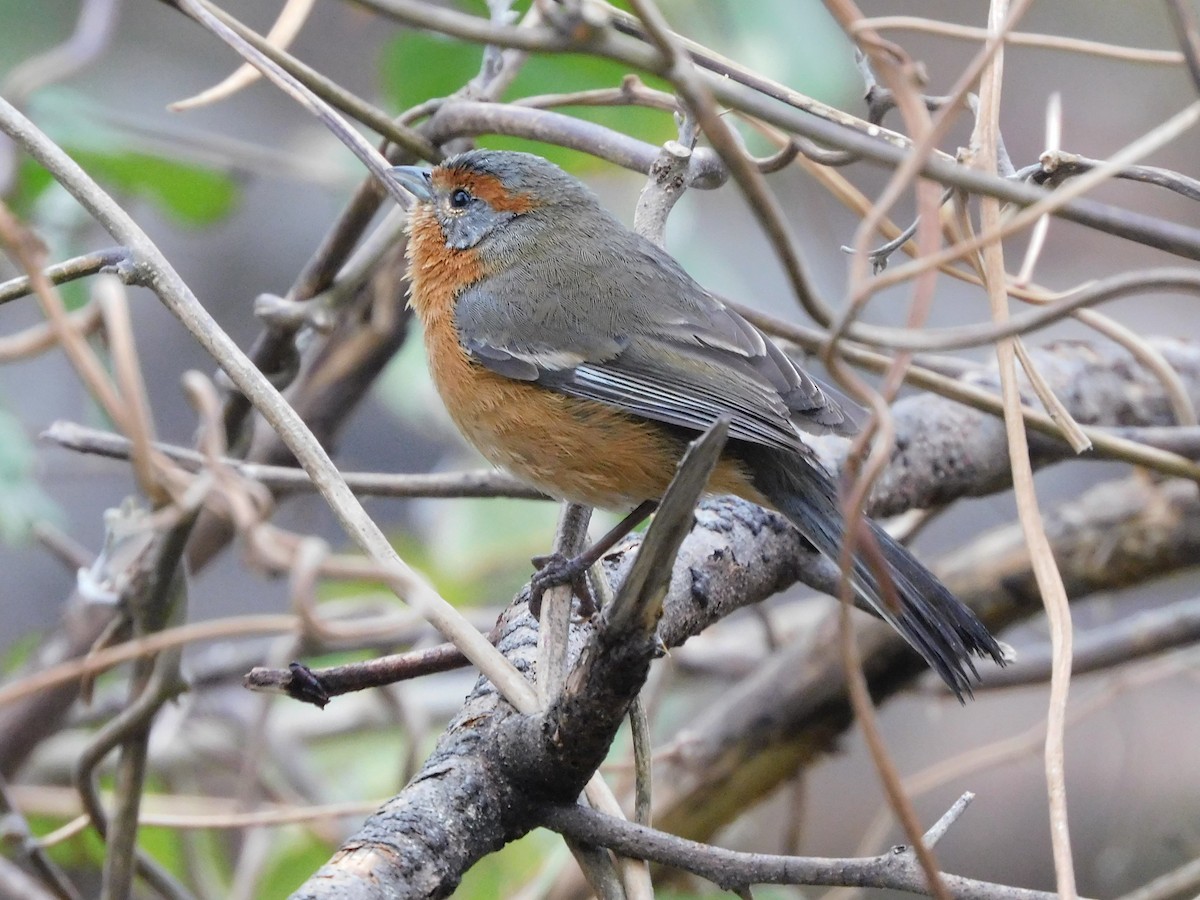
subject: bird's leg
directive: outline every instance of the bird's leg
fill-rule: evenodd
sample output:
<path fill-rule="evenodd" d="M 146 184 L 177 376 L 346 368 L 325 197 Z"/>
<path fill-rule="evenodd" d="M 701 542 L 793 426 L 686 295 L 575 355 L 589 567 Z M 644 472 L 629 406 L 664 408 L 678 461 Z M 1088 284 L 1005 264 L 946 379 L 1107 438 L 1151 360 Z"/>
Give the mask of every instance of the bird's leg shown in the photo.
<path fill-rule="evenodd" d="M 595 610 L 596 605 L 586 578 L 587 571 L 621 540 L 654 512 L 658 505 L 657 500 L 648 500 L 641 503 L 603 536 L 580 554 L 570 558 L 558 552 L 547 555 L 534 557 L 531 561 L 537 569 L 531 579 L 530 611 L 539 617 L 542 597 L 547 589 L 570 583 L 581 602 L 581 614 L 589 617 Z"/>

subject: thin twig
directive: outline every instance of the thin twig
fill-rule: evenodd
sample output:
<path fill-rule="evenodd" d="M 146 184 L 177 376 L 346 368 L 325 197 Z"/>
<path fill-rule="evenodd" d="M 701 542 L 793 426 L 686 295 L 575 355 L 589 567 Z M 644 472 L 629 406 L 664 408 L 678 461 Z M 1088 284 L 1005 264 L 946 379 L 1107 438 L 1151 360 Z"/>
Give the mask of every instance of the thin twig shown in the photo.
<path fill-rule="evenodd" d="M 1058 35 L 1010 31 L 1005 36 L 1005 44 L 1060 51 L 1073 52 L 1128 62 L 1175 66 L 1183 62 L 1183 56 L 1180 52 L 1128 47 Z M 968 40 L 986 41 L 990 35 L 987 28 L 938 21 L 930 18 L 898 15 L 865 18 L 858 23 L 858 28 L 909 30 Z"/>
<path fill-rule="evenodd" d="M 570 618 L 574 594 L 572 585 L 568 583 L 549 588 L 543 596 L 539 619 L 537 669 L 538 692 L 543 708 L 549 708 L 561 695 L 567 675 Z M 562 505 L 554 543 L 555 552 L 569 559 L 581 552 L 586 544 L 592 511 L 590 507 L 568 502 Z"/>
<path fill-rule="evenodd" d="M 491 469 L 480 469 L 466 472 L 421 474 L 343 473 L 344 480 L 354 493 L 363 496 L 396 497 L 507 497 L 527 499 L 548 499 L 545 495 L 508 475 Z M 66 421 L 57 421 L 43 432 L 41 438 L 76 451 L 118 459 L 129 459 L 130 441 L 122 436 Z M 247 479 L 259 482 L 274 492 L 310 492 L 318 489 L 306 471 L 292 467 L 251 463 L 222 455 L 216 461 Z M 204 454 L 191 449 L 155 441 L 152 447 L 189 472 L 200 472 L 209 461 Z"/>
<path fill-rule="evenodd" d="M 653 750 L 647 705 L 642 694 L 638 695 L 630 709 L 629 715 L 633 758 L 634 762 L 634 810 L 633 821 L 645 825 L 651 825 L 652 803 L 652 772 Z"/>
<path fill-rule="evenodd" d="M 441 104 L 425 127 L 433 139 L 441 143 L 460 137 L 494 134 L 521 137 L 582 151 L 634 171 L 648 174 L 659 156 L 661 148 L 598 124 L 549 110 L 527 106 L 454 99 Z M 701 189 L 712 189 L 724 185 L 729 173 L 721 158 L 708 148 L 696 148 L 687 162 L 687 185 Z"/>
<path fill-rule="evenodd" d="M 58 285 L 97 273 L 107 268 L 126 265 L 131 261 L 128 251 L 121 247 L 115 247 L 86 254 L 46 267 L 42 273 L 53 285 Z M 28 276 L 21 276 L 4 282 L 0 283 L 0 305 L 32 293 L 31 281 Z"/>
<path fill-rule="evenodd" d="M 180 626 L 159 632 L 151 636 L 128 641 L 95 652 L 84 658 L 74 658 L 21 677 L 0 687 L 0 707 L 61 684 L 95 676 L 118 665 L 171 648 L 196 642 L 264 634 L 273 635 L 297 631 L 301 621 L 295 615 L 258 615 L 216 620 Z"/>
<path fill-rule="evenodd" d="M 1142 658 L 1200 642 L 1200 600 L 1178 601 L 1164 608 L 1139 613 L 1105 626 L 1090 629 L 1075 635 L 1072 668 L 1073 677 L 1088 673 L 1105 671 Z M 1023 648 L 1018 663 L 989 674 L 984 690 L 1002 689 L 1045 682 L 1051 677 L 1053 665 L 1053 648 Z"/>
<path fill-rule="evenodd" d="M 261 77 L 257 69 L 248 63 L 244 63 L 219 83 L 192 96 L 169 104 L 168 109 L 174 112 L 180 112 L 216 103 L 233 95 L 256 81 Z M 287 0 L 264 39 L 268 44 L 285 51 L 297 35 L 311 12 L 314 0 Z"/>
<path fill-rule="evenodd" d="M 1029 334 L 1068 317 L 1080 310 L 1144 292 L 1174 292 L 1200 295 L 1200 270 L 1178 267 L 1127 272 L 1093 281 L 1031 311 L 1008 317 L 1004 322 L 920 329 L 887 327 L 857 323 L 847 329 L 847 336 L 856 342 L 881 349 L 922 353 L 942 353 L 987 345 L 1006 338 Z M 980 238 L 971 238 L 971 243 L 978 243 Z"/>
<path fill-rule="evenodd" d="M 1047 212 L 1054 213 L 1064 203 L 1081 196 L 1139 159 L 1173 140 L 1193 127 L 1200 119 L 1200 100 L 1191 104 L 1151 131 L 1135 140 L 1117 152 L 1105 163 L 1013 215 L 998 222 L 990 229 L 984 229 L 973 239 L 960 242 L 939 252 L 885 272 L 872 281 L 875 292 L 911 278 L 920 272 L 963 257 L 979 250 L 987 244 L 1024 229 Z M 1200 259 L 1189 251 L 1186 256 Z"/>
<path fill-rule="evenodd" d="M 1031 179 L 1034 183 L 1056 185 L 1105 164 L 1105 160 L 1095 159 L 1049 147 L 1041 156 L 1038 164 L 1033 169 Z M 1159 167 L 1139 165 L 1128 165 L 1114 172 L 1113 178 L 1158 186 L 1192 200 L 1200 200 L 1200 181 L 1175 171 Z"/>
<path fill-rule="evenodd" d="M 99 276 L 93 286 L 93 296 L 98 302 L 104 318 L 105 334 L 109 344 L 114 372 L 128 413 L 126 428 L 130 441 L 130 460 L 141 491 L 156 507 L 168 502 L 169 493 L 160 481 L 155 465 L 156 457 L 153 446 L 155 431 L 134 337 L 126 293 L 114 275 Z"/>
<path fill-rule="evenodd" d="M 28 359 L 41 354 L 59 345 L 59 325 L 53 321 L 43 321 L 14 334 L 0 337 L 0 362 L 7 363 Z M 67 322 L 71 331 L 83 337 L 92 336 L 101 326 L 103 321 L 99 305 L 89 301 L 87 304 L 67 314 Z"/>
<path fill-rule="evenodd" d="M 996 344 L 1014 489 L 1020 522 L 1029 548 L 1035 578 L 1047 610 L 1055 659 L 1051 683 L 1045 757 L 1045 769 L 1050 810 L 1051 836 L 1058 893 L 1066 900 L 1076 898 L 1074 866 L 1069 836 L 1065 783 L 1064 741 L 1071 666 L 1071 627 L 1068 600 L 1044 527 L 1035 491 L 1026 432 L 1019 411 L 1021 403 L 1017 379 L 1014 341 L 1004 339 Z M 996 145 L 1003 66 L 1003 52 L 998 52 L 985 72 L 980 89 L 980 108 L 974 141 L 980 167 L 993 171 L 996 164 Z M 984 272 L 993 318 L 1000 323 L 1008 316 L 1003 249 L 998 239 L 982 244 Z M 980 204 L 981 230 L 986 233 L 996 230 L 1000 222 L 999 202 L 987 197 Z M 1006 16 L 1007 0 L 993 0 L 989 14 L 989 30 L 1000 31 Z"/>
<path fill-rule="evenodd" d="M 1163 473 L 1200 481 L 1200 467 L 1176 453 L 1138 443 L 1110 430 L 1087 425 L 1082 431 L 1092 443 L 1097 456 L 1139 464 Z M 907 376 L 910 383 L 976 409 L 998 416 L 1003 416 L 1003 401 L 993 392 L 924 366 L 909 367 Z M 737 304 L 729 303 L 750 321 L 768 333 L 792 341 L 809 352 L 819 352 L 824 345 L 824 334 L 786 322 Z M 839 351 L 846 360 L 869 370 L 886 371 L 893 363 L 892 358 L 847 344 Z M 1029 406 L 1022 406 L 1020 412 L 1030 429 L 1049 436 L 1060 437 L 1058 426 L 1048 415 Z"/>
<path fill-rule="evenodd" d="M 46 847 L 33 837 L 22 811 L 25 807 L 14 800 L 10 786 L 0 778 L 0 809 L 5 821 L 6 842 L 12 848 L 19 847 L 18 852 L 27 859 L 27 865 L 33 869 L 47 889 L 59 900 L 82 900 L 82 896 L 46 851 Z"/>
<path fill-rule="evenodd" d="M 1055 394 L 1040 371 L 1036 366 L 1021 338 L 1012 338 L 1012 344 L 1015 355 L 1031 387 L 1052 420 L 1058 424 L 1062 437 L 1077 455 L 1090 450 L 1093 446 L 1081 427 L 1064 404 Z"/>
<path fill-rule="evenodd" d="M 929 846 L 935 846 L 949 831 L 966 810 L 975 797 L 974 793 L 968 792 L 962 795 L 925 834 L 924 837 Z"/>
<path fill-rule="evenodd" d="M 75 330 L 61 296 L 43 272 L 40 256 L 43 252 L 39 241 L 21 225 L 6 205 L 0 202 L 0 238 L 23 268 L 62 349 L 88 390 L 93 394 L 103 410 L 117 425 L 120 430 L 128 431 L 128 411 L 126 406 L 93 349 L 79 332 Z M 0 113 L 4 112 L 5 101 L 0 97 Z"/>
<path fill-rule="evenodd" d="M 1027 758 L 1035 757 L 1045 743 L 1046 723 L 1044 717 L 1031 726 L 981 746 L 972 748 L 956 755 L 938 760 L 924 769 L 905 777 L 906 788 L 915 796 L 926 796 L 936 789 L 955 783 L 984 771 Z M 1114 695 L 1124 690 L 1154 682 L 1178 672 L 1178 666 L 1151 663 L 1131 672 L 1123 672 L 1117 685 L 1108 685 L 1095 691 L 1072 705 L 1069 724 L 1073 727 L 1093 715 L 1111 708 Z M 855 852 L 867 853 L 883 844 L 887 837 L 889 825 L 887 808 L 881 808 L 865 830 Z"/>
<path fill-rule="evenodd" d="M 398 123 L 385 113 L 362 100 L 245 25 L 227 12 L 205 0 L 183 0 L 176 5 L 194 18 L 207 19 L 209 26 L 219 23 L 225 34 L 234 35 L 242 42 L 240 52 L 258 71 L 263 69 L 252 60 L 268 61 L 298 85 L 304 85 L 316 97 L 360 121 L 394 144 L 419 158 L 435 162 L 441 159 L 442 154 L 425 136 Z M 324 120 L 329 130 L 342 139 L 349 134 L 333 117 Z M 369 170 L 374 171 L 371 165 L 360 155 Z M 354 151 L 353 143 L 344 141 Z"/>

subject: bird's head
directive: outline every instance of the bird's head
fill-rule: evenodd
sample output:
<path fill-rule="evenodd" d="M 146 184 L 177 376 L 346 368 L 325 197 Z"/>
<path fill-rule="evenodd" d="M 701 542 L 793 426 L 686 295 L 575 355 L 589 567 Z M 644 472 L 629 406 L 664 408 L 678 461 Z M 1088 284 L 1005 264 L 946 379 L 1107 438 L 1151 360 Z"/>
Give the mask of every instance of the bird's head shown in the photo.
<path fill-rule="evenodd" d="M 413 214 L 437 223 L 447 248 L 460 251 L 474 248 L 489 240 L 516 233 L 563 228 L 594 215 L 604 215 L 594 194 L 581 182 L 550 162 L 536 155 L 510 151 L 473 150 L 452 157 L 432 169 L 403 165 L 390 170 L 393 177 L 417 199 Z"/>

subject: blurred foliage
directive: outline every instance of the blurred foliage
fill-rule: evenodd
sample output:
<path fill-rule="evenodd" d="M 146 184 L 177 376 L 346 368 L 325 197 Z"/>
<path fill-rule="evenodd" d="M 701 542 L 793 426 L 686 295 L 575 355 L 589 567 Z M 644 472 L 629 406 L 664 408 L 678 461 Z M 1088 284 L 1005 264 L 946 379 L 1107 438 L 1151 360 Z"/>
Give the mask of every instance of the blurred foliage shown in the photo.
<path fill-rule="evenodd" d="M 862 79 L 855 66 L 853 47 L 819 0 L 763 0 L 741 3 L 698 3 L 693 0 L 670 0 L 661 4 L 669 20 L 691 38 L 725 56 L 752 66 L 755 71 L 788 85 L 815 99 L 846 109 L 853 109 L 862 104 Z"/>
<path fill-rule="evenodd" d="M 7 410 L 0 408 L 0 540 L 10 544 L 26 540 L 33 524 L 40 520 L 62 521 L 62 513 L 42 490 L 36 479 L 36 457 L 34 447 L 20 421 Z"/>
<path fill-rule="evenodd" d="M 138 847 L 175 877 L 185 883 L 189 881 L 186 856 L 183 844 L 184 840 L 194 836 L 173 827 L 143 826 L 138 829 Z M 97 872 L 102 868 L 105 854 L 105 846 L 94 828 L 88 827 L 47 848 L 50 859 L 69 874 L 73 872 Z M 66 819 L 32 814 L 28 819 L 31 835 L 44 836 L 69 823 Z M 220 873 L 225 884 L 229 881 L 225 855 L 218 853 L 206 854 L 205 865 L 210 867 L 209 875 L 214 876 Z"/>
<path fill-rule="evenodd" d="M 405 745 L 409 738 L 400 727 L 381 730 L 362 729 L 355 734 L 353 741 L 335 740 L 324 741 L 316 747 L 314 759 L 328 775 L 325 781 L 327 793 L 325 799 L 330 802 L 375 797 L 383 798 L 393 794 L 400 788 L 401 762 L 405 757 Z M 309 707 L 305 710 L 317 714 L 313 708 Z"/>
<path fill-rule="evenodd" d="M 52 138 L 104 187 L 120 196 L 134 197 L 151 203 L 178 224 L 196 227 L 210 225 L 227 215 L 236 204 L 241 190 L 233 177 L 215 167 L 188 160 L 189 150 L 186 146 L 147 149 L 148 140 L 132 128 L 105 121 L 104 99 L 90 94 L 86 75 L 73 75 L 69 81 L 40 88 L 28 97 L 12 98 Z M 75 0 L 42 0 L 34 5 L 25 0 L 0 0 L 0 91 L 5 89 L 3 78 L 13 70 L 69 38 L 81 9 Z M 7 186 L 6 200 L 20 216 L 36 223 L 35 206 L 53 184 L 51 175 L 27 157 L 21 157 L 13 184 Z"/>
<path fill-rule="evenodd" d="M 182 844 L 184 833 L 175 827 L 153 826 L 148 827 L 143 825 L 138 828 L 138 845 L 141 850 L 161 865 L 174 876 L 185 883 L 189 880 L 186 865 L 186 858 Z M 148 783 L 147 791 L 154 790 Z"/>
<path fill-rule="evenodd" d="M 677 1 L 664 4 L 669 18 L 686 33 L 732 59 L 753 59 L 756 70 L 823 101 L 850 109 L 861 102 L 862 86 L 850 44 L 818 0 L 774 0 L 751 3 L 701 3 Z M 426 32 L 403 31 L 383 49 L 380 66 L 383 95 L 396 111 L 407 109 L 429 99 L 450 96 L 479 73 L 481 52 L 477 46 Z M 503 99 L 617 87 L 629 70 L 617 62 L 570 54 L 530 55 Z M 639 107 L 566 107 L 559 110 L 659 145 L 677 134 L 675 126 L 668 114 Z M 515 138 L 485 135 L 478 140 L 483 146 L 536 152 L 578 174 L 607 165 L 591 155 Z M 744 136 L 759 153 L 772 150 L 755 132 L 745 131 Z M 643 75 L 646 84 L 662 90 L 669 89 L 664 81 Z M 796 36 L 787 47 L 772 38 L 781 32 Z M 487 15 L 482 3 L 465 4 L 478 14 Z M 522 13 L 529 4 L 515 4 Z"/>
<path fill-rule="evenodd" d="M 558 836 L 544 830 L 537 830 L 483 858 L 465 874 L 454 896 L 466 900 L 503 900 L 517 895 L 544 865 L 568 853 Z"/>
<path fill-rule="evenodd" d="M 45 51 L 69 35 L 79 12 L 78 0 L 39 0 L 37 4 L 24 0 L 0 0 L 0 23 L 5 23 L 4 27 L 0 27 L 0 79 L 31 56 Z"/>
<path fill-rule="evenodd" d="M 108 120 L 95 101 L 72 89 L 55 87 L 40 90 L 29 104 L 28 113 L 49 136 L 91 176 L 119 199 L 132 197 L 150 203 L 181 226 L 202 227 L 217 223 L 233 211 L 242 193 L 237 178 L 227 168 L 194 159 L 195 153 L 182 139 L 155 135 L 148 138 L 139 132 L 139 124 Z M 7 201 L 22 218 L 38 221 L 38 203 L 55 184 L 49 172 L 27 156 L 22 156 Z"/>
<path fill-rule="evenodd" d="M 383 93 L 389 105 L 400 111 L 429 99 L 452 95 L 480 71 L 481 50 L 476 46 L 421 32 L 403 31 L 383 49 L 380 68 Z M 618 87 L 629 70 L 617 63 L 591 57 L 563 54 L 530 56 L 503 99 L 553 93 L 569 93 L 585 90 Z M 676 128 L 668 113 L 636 107 L 572 107 L 569 114 L 608 126 L 657 145 L 676 136 Z M 481 146 L 536 152 L 577 173 L 607 165 L 593 156 L 518 138 L 487 136 L 478 139 Z M 647 76 L 646 83 L 662 90 L 664 84 Z"/>
<path fill-rule="evenodd" d="M 65 870 L 98 870 L 102 864 L 104 855 L 104 845 L 93 828 L 85 828 L 67 839 L 54 844 L 47 848 L 50 859 Z M 31 814 L 26 818 L 31 834 L 38 837 L 46 835 L 68 823 L 66 819 L 50 816 Z"/>
<path fill-rule="evenodd" d="M 732 894 L 710 885 L 691 891 L 685 891 L 680 889 L 656 890 L 655 895 L 656 900 L 698 900 L 698 898 L 729 898 Z M 753 893 L 754 900 L 801 900 L 808 895 L 799 888 L 755 885 Z"/>
<path fill-rule="evenodd" d="M 239 195 L 239 187 L 229 175 L 198 165 L 131 150 L 112 152 L 92 151 L 67 147 L 68 152 L 99 181 L 113 189 L 151 202 L 180 224 L 196 226 L 209 225 L 223 218 L 232 211 Z"/>
<path fill-rule="evenodd" d="M 328 861 L 331 854 L 335 848 L 315 837 L 309 830 L 299 827 L 276 829 L 272 843 L 272 852 L 256 888 L 255 900 L 285 900 L 309 877 Z"/>
<path fill-rule="evenodd" d="M 545 552 L 553 535 L 559 511 L 559 504 L 542 501 L 501 498 L 417 501 L 415 523 L 420 530 L 417 539 L 398 537 L 397 549 L 427 574 L 444 597 L 457 605 L 506 605 L 514 594 L 527 582 L 532 572 L 531 557 Z"/>
<path fill-rule="evenodd" d="M 229 850 L 237 833 L 222 829 L 192 829 L 181 832 L 183 851 L 186 855 L 187 875 L 184 883 L 195 884 L 200 888 L 196 893 L 200 897 L 227 896 L 233 879 L 236 860 Z M 260 880 L 259 891 L 266 885 Z M 282 841 L 272 843 L 273 849 Z"/>
<path fill-rule="evenodd" d="M 232 212 L 240 195 L 240 189 L 233 177 L 214 169 L 136 150 L 118 147 L 106 150 L 85 148 L 65 143 L 62 148 L 108 191 L 149 201 L 178 224 L 198 227 L 214 224 Z M 30 219 L 36 218 L 35 204 L 54 183 L 49 173 L 33 160 L 22 158 L 10 204 L 20 216 Z"/>
<path fill-rule="evenodd" d="M 15 638 L 0 656 L 0 676 L 7 677 L 19 671 L 30 662 L 34 653 L 38 648 L 42 639 L 42 633 L 34 631 L 30 631 Z"/>
<path fill-rule="evenodd" d="M 75 833 L 69 838 L 47 848 L 51 860 L 65 870 L 97 871 L 102 867 L 105 853 L 105 845 L 93 827 L 87 827 Z M 177 878 L 187 881 L 185 856 L 182 845 L 182 834 L 178 829 L 155 826 L 143 826 L 138 828 L 138 847 Z M 67 824 L 66 820 L 50 816 L 30 815 L 27 821 L 32 835 L 43 836 Z M 113 782 L 112 775 L 99 778 L 102 793 L 110 798 Z M 162 785 L 149 778 L 145 786 L 148 793 L 162 789 Z"/>

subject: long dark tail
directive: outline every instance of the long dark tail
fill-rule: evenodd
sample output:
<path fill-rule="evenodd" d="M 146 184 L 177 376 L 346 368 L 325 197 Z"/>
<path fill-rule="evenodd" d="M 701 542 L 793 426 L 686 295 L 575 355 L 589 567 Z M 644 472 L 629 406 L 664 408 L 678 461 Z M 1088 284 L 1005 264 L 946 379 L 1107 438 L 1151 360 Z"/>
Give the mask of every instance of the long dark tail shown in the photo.
<path fill-rule="evenodd" d="M 868 522 L 888 567 L 901 603 L 899 615 L 884 602 L 877 578 L 860 555 L 854 561 L 852 575 L 855 588 L 884 620 L 890 623 L 942 678 L 961 701 L 978 679 L 973 657 L 990 657 L 1002 666 L 1006 661 L 1002 650 L 985 626 L 924 566 L 874 522 Z M 838 559 L 845 531 L 833 479 L 818 463 L 797 453 L 742 443 L 734 451 L 745 460 L 756 489 L 772 502 L 821 553 L 834 560 Z"/>

